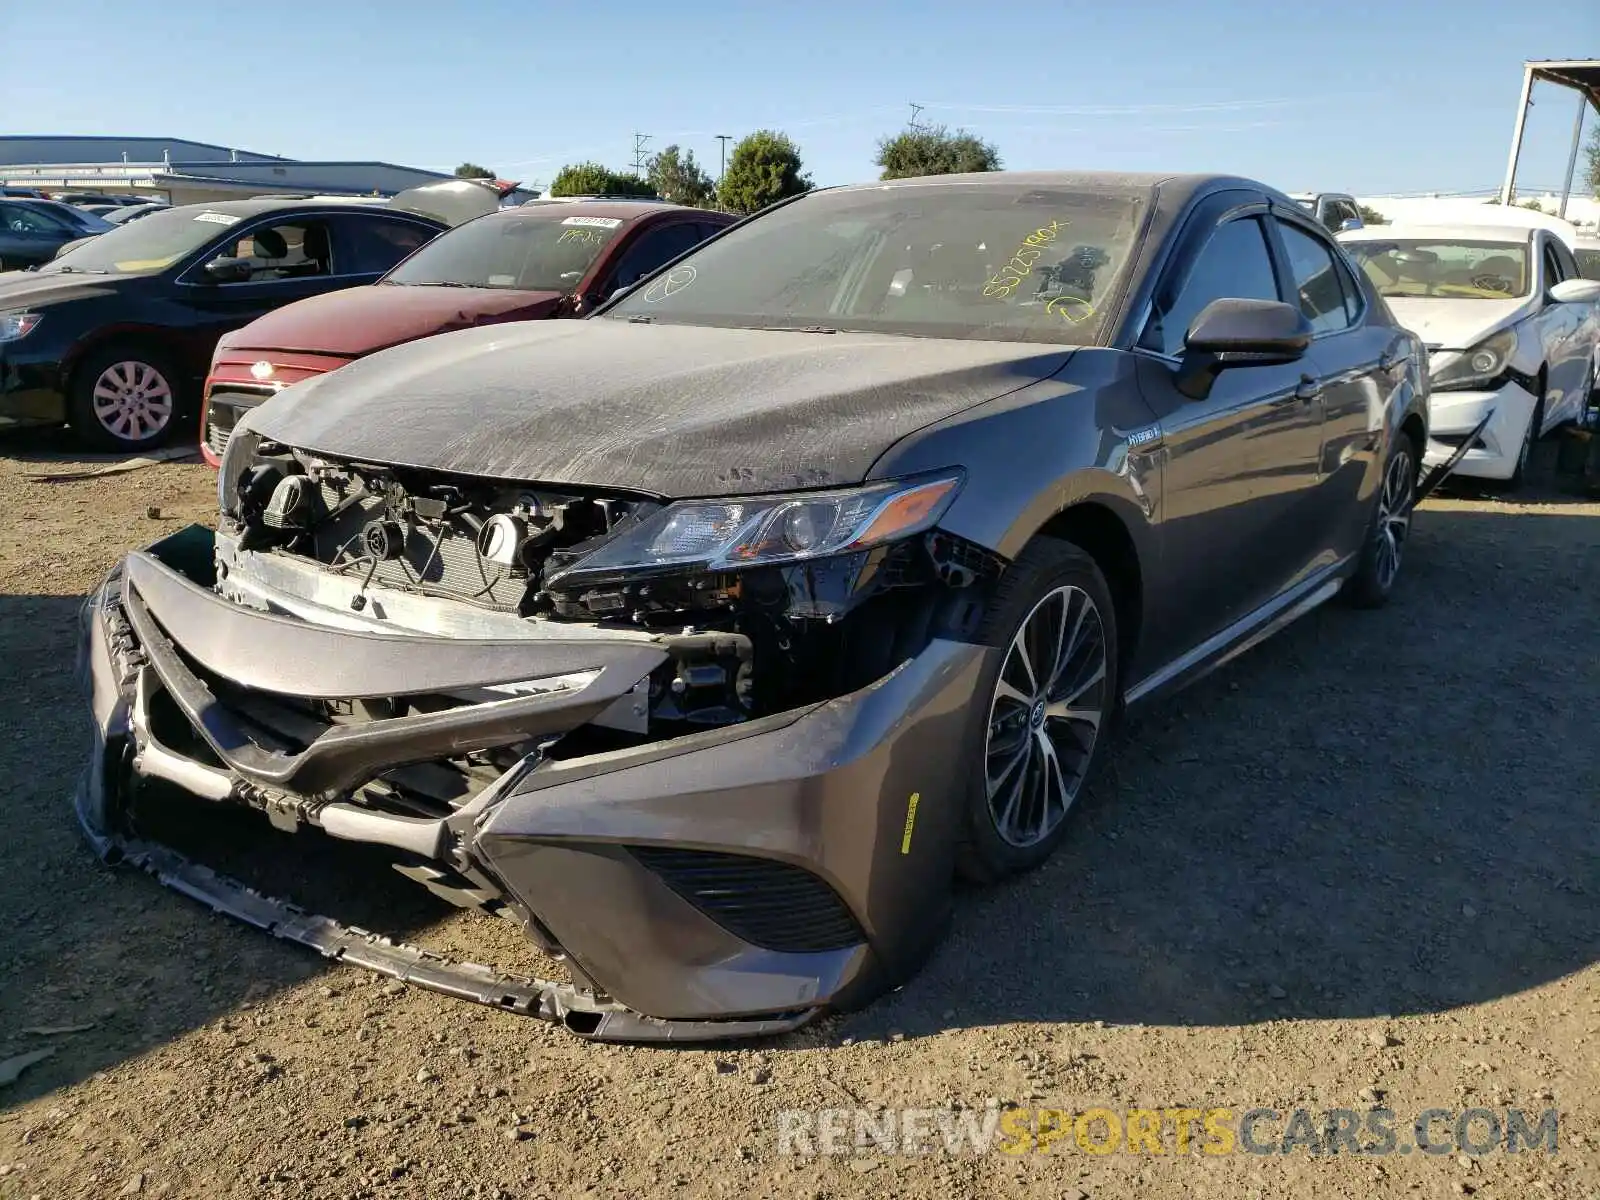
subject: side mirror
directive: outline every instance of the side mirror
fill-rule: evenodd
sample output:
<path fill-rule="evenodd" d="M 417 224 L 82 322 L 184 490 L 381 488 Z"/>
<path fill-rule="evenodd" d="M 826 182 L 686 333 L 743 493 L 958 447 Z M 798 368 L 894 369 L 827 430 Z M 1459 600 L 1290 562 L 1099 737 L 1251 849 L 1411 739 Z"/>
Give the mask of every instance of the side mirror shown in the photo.
<path fill-rule="evenodd" d="M 1548 296 L 1550 300 L 1559 303 L 1593 303 L 1600 302 L 1600 280 L 1573 278 L 1558 283 L 1549 289 Z"/>
<path fill-rule="evenodd" d="M 249 259 L 223 257 L 204 264 L 203 275 L 208 282 L 219 284 L 248 281 L 252 274 L 252 265 Z"/>
<path fill-rule="evenodd" d="M 1313 330 L 1301 311 L 1285 302 L 1226 298 L 1214 301 L 1198 314 L 1186 335 L 1184 356 L 1179 366 L 1176 386 L 1184 396 L 1198 401 L 1208 396 L 1217 376 L 1225 369 L 1250 366 L 1282 365 L 1300 360 L 1310 342 Z"/>
<path fill-rule="evenodd" d="M 1346 232 L 1365 228 L 1365 224 L 1363 220 L 1358 217 L 1345 218 L 1341 223 L 1337 232 Z"/>

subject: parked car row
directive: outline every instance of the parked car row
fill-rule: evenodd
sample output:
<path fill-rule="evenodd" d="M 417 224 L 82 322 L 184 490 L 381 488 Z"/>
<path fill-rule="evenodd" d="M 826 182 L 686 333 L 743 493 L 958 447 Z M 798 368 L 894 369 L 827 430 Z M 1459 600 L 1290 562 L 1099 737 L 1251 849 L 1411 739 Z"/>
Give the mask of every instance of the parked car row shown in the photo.
<path fill-rule="evenodd" d="M 1314 214 L 1275 189 L 1235 177 L 992 173 L 817 190 L 722 229 L 710 215 L 662 206 L 546 205 L 482 217 L 425 244 L 376 286 L 287 306 L 221 344 L 210 382 L 220 453 L 218 519 L 128 556 L 84 605 L 84 661 L 96 737 L 75 805 L 94 846 L 215 907 L 330 955 L 608 1040 L 771 1035 L 906 980 L 941 936 L 956 874 L 991 881 L 1032 869 L 1059 847 L 1123 711 L 1191 681 L 1338 594 L 1359 606 L 1382 605 L 1398 585 L 1430 441 L 1428 350 Z M 295 909 L 147 839 L 156 778 L 214 804 L 250 807 L 296 838 L 333 837 L 384 849 L 409 877 L 463 906 L 511 918 L 569 977 L 531 980 L 450 962 Z M 213 242 L 181 251 L 181 269 L 228 278 L 242 252 Z M 295 382 L 220 425 L 225 396 L 283 373 Z M 232 239 L 286 218 L 234 213 Z"/>
<path fill-rule="evenodd" d="M 144 212 L 119 227 L 65 205 L 77 223 L 45 209 L 54 201 L 0 200 L 16 227 L 0 248 L 38 246 L 27 258 L 37 269 L 0 276 L 0 425 L 68 421 L 82 440 L 98 449 L 134 451 L 158 445 L 180 428 L 191 429 L 204 399 L 203 446 L 219 452 L 238 413 L 286 384 L 408 339 L 475 324 L 550 316 L 578 316 L 733 220 L 723 214 L 663 204 L 579 204 L 540 209 L 500 209 L 498 191 L 473 181 L 453 180 L 414 189 L 387 203 L 266 198 Z M 436 235 L 457 224 L 461 236 L 429 246 Z M 250 326 L 221 346 L 220 337 Z M 105 230 L 90 238 L 91 221 Z"/>

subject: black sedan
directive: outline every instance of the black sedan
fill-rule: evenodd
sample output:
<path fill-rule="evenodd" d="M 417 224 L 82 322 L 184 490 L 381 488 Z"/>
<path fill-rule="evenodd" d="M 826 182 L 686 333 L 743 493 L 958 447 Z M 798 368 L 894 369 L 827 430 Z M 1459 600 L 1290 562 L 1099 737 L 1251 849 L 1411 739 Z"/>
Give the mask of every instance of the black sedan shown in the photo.
<path fill-rule="evenodd" d="M 68 231 L 39 258 L 40 269 L 0 274 L 0 426 L 68 421 L 82 440 L 102 450 L 136 450 L 162 443 L 193 406 L 218 337 L 280 306 L 335 289 L 370 283 L 447 226 L 446 221 L 390 206 L 260 199 L 166 209 L 102 234 L 49 261 L 58 244 L 84 237 L 83 231 Z M 0 212 L 34 201 L 4 201 Z"/>
<path fill-rule="evenodd" d="M 94 214 L 47 200 L 0 198 L 0 271 L 16 270 L 49 262 L 62 247 L 83 238 L 107 231 L 115 227 Z"/>
<path fill-rule="evenodd" d="M 1232 177 L 1001 173 L 905 180 L 811 193 L 735 225 L 636 283 L 591 319 L 474 327 L 387 349 L 285 389 L 239 422 L 220 464 L 219 519 L 129 556 L 83 608 L 87 689 L 98 732 L 76 803 L 95 846 L 259 927 L 430 988 L 555 1019 L 591 1037 L 667 1039 L 774 1033 L 903 981 L 937 939 L 957 874 L 992 881 L 1037 867 L 1062 841 L 1120 712 L 1185 684 L 1341 592 L 1359 606 L 1383 604 L 1400 572 L 1427 434 L 1425 352 L 1317 220 L 1280 192 Z M 144 778 L 162 778 L 215 805 L 253 808 L 304 843 L 327 836 L 387 848 L 407 875 L 457 904 L 509 916 L 570 978 L 529 981 L 462 966 L 337 925 L 232 883 L 149 840 Z"/>

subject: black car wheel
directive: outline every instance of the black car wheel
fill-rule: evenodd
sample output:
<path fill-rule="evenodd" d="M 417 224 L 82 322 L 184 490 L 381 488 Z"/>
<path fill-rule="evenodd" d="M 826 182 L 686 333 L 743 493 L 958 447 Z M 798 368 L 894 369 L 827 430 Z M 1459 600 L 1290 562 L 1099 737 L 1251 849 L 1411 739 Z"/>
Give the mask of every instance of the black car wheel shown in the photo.
<path fill-rule="evenodd" d="M 965 834 L 957 856 L 957 870 L 968 879 L 987 882 L 1022 873 L 1044 861 L 1064 837 L 1069 812 L 1100 759 L 1119 695 L 1116 615 L 1106 581 L 1092 559 L 1069 543 L 1042 537 L 1029 544 L 1008 569 L 990 603 L 981 636 L 996 650 L 978 694 L 984 706 L 964 819 Z"/>
<path fill-rule="evenodd" d="M 1397 579 L 1408 540 L 1416 501 L 1418 459 L 1416 446 L 1409 434 L 1396 436 L 1385 470 L 1373 516 L 1364 540 L 1357 569 L 1344 588 L 1344 595 L 1357 607 L 1374 608 L 1386 603 Z"/>
<path fill-rule="evenodd" d="M 135 451 L 163 444 L 171 434 L 180 408 L 176 372 L 163 353 L 129 345 L 115 345 L 91 353 L 75 371 L 71 389 L 69 419 L 79 439 L 97 448 L 112 451 Z"/>
<path fill-rule="evenodd" d="M 1534 444 L 1538 441 L 1544 420 L 1545 398 L 1541 387 L 1541 392 L 1520 446 L 1517 461 L 1513 472 L 1507 483 L 1508 490 L 1518 489 L 1526 483 L 1528 468 Z"/>

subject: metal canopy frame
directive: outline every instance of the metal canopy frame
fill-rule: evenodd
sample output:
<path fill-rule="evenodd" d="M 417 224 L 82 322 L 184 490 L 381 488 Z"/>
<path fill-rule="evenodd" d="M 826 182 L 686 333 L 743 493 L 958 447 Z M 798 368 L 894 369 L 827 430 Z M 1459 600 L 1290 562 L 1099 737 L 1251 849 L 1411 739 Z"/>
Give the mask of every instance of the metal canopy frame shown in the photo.
<path fill-rule="evenodd" d="M 1587 108 L 1593 107 L 1600 114 L 1600 59 L 1584 60 L 1532 60 L 1524 62 L 1524 77 L 1506 174 L 1500 194 L 1500 204 L 1509 206 L 1514 198 L 1515 175 L 1534 83 L 1540 81 L 1551 83 L 1576 91 L 1580 97 L 1576 116 L 1558 216 L 1564 219 L 1571 193 L 1573 175 L 1580 147 L 1582 127 Z"/>

